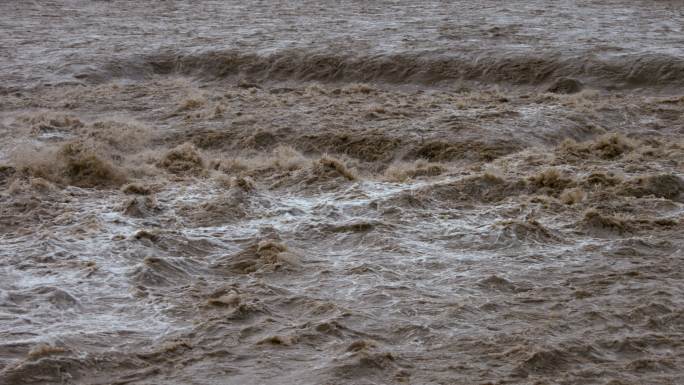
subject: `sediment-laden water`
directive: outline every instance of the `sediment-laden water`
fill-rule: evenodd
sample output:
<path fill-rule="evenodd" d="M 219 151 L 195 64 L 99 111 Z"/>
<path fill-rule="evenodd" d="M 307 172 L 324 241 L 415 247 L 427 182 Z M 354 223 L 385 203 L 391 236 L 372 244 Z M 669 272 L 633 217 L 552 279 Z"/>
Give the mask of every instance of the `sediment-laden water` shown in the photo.
<path fill-rule="evenodd" d="M 0 7 L 0 288 L 0 384 L 678 384 L 684 368 L 684 178 L 684 9 L 678 1 L 355 2 L 111 1 L 1 2 Z"/>

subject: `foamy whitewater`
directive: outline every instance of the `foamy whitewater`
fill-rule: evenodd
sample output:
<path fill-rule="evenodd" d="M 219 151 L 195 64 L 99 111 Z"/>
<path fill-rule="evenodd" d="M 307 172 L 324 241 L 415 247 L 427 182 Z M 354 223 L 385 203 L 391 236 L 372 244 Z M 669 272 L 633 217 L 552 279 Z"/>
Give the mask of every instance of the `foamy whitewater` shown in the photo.
<path fill-rule="evenodd" d="M 0 385 L 47 384 L 680 384 L 684 375 L 684 6 L 681 1 L 332 1 L 65 1 L 0 1 Z"/>

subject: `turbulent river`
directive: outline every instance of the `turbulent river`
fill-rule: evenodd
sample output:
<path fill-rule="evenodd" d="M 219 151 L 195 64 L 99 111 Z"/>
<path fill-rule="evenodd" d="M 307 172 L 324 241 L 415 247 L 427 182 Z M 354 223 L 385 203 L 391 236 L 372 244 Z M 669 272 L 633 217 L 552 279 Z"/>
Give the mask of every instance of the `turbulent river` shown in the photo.
<path fill-rule="evenodd" d="M 680 1 L 296 1 L 64 1 L 0 1 L 0 384 L 679 384 L 684 376 L 684 9 Z"/>

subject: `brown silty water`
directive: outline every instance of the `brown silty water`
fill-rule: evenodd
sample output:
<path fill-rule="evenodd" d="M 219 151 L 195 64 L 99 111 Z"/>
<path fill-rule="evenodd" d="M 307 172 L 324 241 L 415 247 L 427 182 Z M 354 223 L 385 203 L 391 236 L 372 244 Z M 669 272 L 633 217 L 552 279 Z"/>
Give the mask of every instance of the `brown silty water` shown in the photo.
<path fill-rule="evenodd" d="M 182 1 L 70 1 L 0 2 L 0 336 L 0 384 L 679 384 L 684 374 L 684 287 L 683 283 L 684 149 L 684 9 L 679 1 L 284 2 Z"/>

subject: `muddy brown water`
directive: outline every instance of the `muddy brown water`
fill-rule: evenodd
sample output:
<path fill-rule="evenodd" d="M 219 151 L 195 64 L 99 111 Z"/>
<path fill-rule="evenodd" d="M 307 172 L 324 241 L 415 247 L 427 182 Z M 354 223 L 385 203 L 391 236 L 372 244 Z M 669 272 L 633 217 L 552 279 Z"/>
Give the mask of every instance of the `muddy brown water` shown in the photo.
<path fill-rule="evenodd" d="M 682 258 L 684 243 L 684 41 L 681 1 L 576 1 L 456 2 L 168 1 L 68 1 L 0 2 L 0 290 L 0 384 L 679 384 L 684 373 L 684 294 Z"/>

